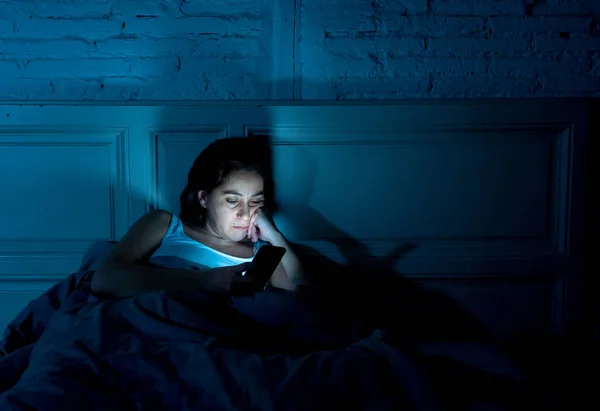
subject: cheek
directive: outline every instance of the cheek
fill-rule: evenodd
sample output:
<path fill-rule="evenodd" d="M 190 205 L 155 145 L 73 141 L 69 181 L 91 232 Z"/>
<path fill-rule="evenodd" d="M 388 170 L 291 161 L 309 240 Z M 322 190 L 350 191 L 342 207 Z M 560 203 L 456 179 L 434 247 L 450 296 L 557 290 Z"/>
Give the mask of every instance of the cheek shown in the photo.
<path fill-rule="evenodd" d="M 221 211 L 221 215 L 225 218 L 230 218 L 236 215 L 237 213 L 237 209 L 232 209 L 228 207 L 226 207 Z"/>
<path fill-rule="evenodd" d="M 231 217 L 234 213 L 235 212 L 228 207 L 224 206 L 220 206 L 215 208 L 214 207 L 212 214 L 216 220 L 217 219 L 220 223 L 226 223 Z"/>

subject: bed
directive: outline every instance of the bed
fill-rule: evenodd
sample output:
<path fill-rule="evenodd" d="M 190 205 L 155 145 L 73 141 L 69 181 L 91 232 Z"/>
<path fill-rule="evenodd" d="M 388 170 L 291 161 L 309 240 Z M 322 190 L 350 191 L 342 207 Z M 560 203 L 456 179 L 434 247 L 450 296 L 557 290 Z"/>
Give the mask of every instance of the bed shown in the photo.
<path fill-rule="evenodd" d="M 321 299 L 309 291 L 295 294 L 272 289 L 250 296 L 223 299 L 200 292 L 157 292 L 126 299 L 105 299 L 91 294 L 89 285 L 95 269 L 114 242 L 96 243 L 85 256 L 80 269 L 29 304 L 9 325 L 0 345 L 0 410 L 150 409 L 155 410 L 233 409 L 292 410 L 344 408 L 349 409 L 407 409 L 424 410 L 447 409 L 532 409 L 548 400 L 506 354 L 492 344 L 479 341 L 418 342 L 407 328 L 411 338 L 385 335 L 382 330 L 365 328 L 366 320 L 351 316 L 350 305 L 335 313 L 330 309 L 331 297 Z M 372 296 L 363 288 L 360 293 L 345 290 L 352 298 L 355 307 L 359 298 L 372 303 Z"/>
<path fill-rule="evenodd" d="M 38 105 L 4 104 L 0 118 L 0 173 L 20 177 L 3 180 L 0 215 L 9 216 L 0 228 L 0 298 L 0 323 L 8 325 L 0 345 L 0 409 L 286 409 L 568 409 L 571 403 L 548 369 L 526 361 L 543 350 L 533 342 L 546 338 L 566 338 L 581 331 L 584 229 L 585 160 L 590 107 L 586 101 L 555 100 L 515 101 L 349 103 L 345 104 L 278 103 L 143 105 L 79 103 Z M 196 154 L 211 141 L 227 135 L 270 136 L 277 202 L 276 223 L 297 248 L 317 286 L 292 294 L 273 289 L 249 297 L 222 299 L 200 292 L 152 293 L 121 301 L 90 295 L 89 282 L 99 261 L 140 215 L 155 207 L 175 211 L 182 179 Z M 36 192 L 45 202 L 22 202 L 24 192 Z M 350 192 L 361 201 L 344 202 Z"/>

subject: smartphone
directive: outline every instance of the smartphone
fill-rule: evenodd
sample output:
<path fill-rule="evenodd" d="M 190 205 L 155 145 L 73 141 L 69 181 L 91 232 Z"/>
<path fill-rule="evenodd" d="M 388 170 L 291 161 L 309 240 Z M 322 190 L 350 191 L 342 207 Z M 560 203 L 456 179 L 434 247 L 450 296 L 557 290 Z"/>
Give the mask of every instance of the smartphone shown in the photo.
<path fill-rule="evenodd" d="M 256 286 L 256 290 L 264 290 L 268 283 L 272 275 L 281 261 L 286 251 L 285 247 L 280 247 L 269 245 L 262 245 L 252 260 L 253 267 L 245 272 L 244 276 L 253 279 L 253 282 Z"/>

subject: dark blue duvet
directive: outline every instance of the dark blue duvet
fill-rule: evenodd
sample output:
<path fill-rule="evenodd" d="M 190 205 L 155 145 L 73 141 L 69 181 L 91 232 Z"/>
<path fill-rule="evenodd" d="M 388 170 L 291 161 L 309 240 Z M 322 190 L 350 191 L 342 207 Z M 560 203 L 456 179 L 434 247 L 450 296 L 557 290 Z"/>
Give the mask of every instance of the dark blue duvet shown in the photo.
<path fill-rule="evenodd" d="M 464 372 L 460 368 L 439 374 L 424 363 L 422 351 L 385 342 L 375 334 L 354 339 L 336 329 L 336 324 L 298 300 L 293 294 L 269 291 L 250 297 L 235 299 L 214 296 L 203 292 L 157 292 L 126 299 L 102 299 L 90 294 L 88 285 L 92 272 L 80 272 L 71 276 L 27 307 L 11 324 L 0 344 L 0 410 L 258 410 L 413 410 L 458 409 L 443 396 L 433 381 L 441 375 L 466 393 L 462 403 L 469 403 L 472 409 L 504 409 L 494 400 L 479 398 L 480 389 L 470 385 L 481 378 L 457 380 Z M 501 392 L 493 398 L 506 400 L 507 394 Z"/>
<path fill-rule="evenodd" d="M 175 293 L 159 292 L 118 300 L 96 298 L 83 288 L 73 291 L 59 309 L 53 314 L 38 341 L 19 348 L 4 356 L 0 362 L 4 392 L 0 397 L 0 410 L 97 410 L 120 409 L 126 410 L 259 409 L 301 410 L 340 407 L 347 409 L 396 409 L 404 404 L 412 404 L 422 409 L 429 409 L 428 387 L 415 364 L 408 357 L 377 338 L 367 338 L 334 350 L 318 350 L 311 347 L 312 343 L 294 335 L 288 324 L 286 331 L 262 324 L 239 312 L 230 300 L 198 292 Z M 28 362 L 27 368 L 19 376 L 19 362 Z"/>

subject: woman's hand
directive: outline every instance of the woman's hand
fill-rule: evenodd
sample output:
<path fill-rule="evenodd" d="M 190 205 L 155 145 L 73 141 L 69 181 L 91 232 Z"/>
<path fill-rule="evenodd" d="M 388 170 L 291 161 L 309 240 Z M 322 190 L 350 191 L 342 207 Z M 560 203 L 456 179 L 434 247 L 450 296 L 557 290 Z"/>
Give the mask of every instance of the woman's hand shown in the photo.
<path fill-rule="evenodd" d="M 296 285 L 304 282 L 302 266 L 293 249 L 275 225 L 269 214 L 264 209 L 258 208 L 250 219 L 249 227 L 247 236 L 255 243 L 258 239 L 271 243 L 272 245 L 285 248 L 286 252 L 277 268 L 271 277 L 271 284 L 276 287 L 292 291 L 296 289 Z"/>
<path fill-rule="evenodd" d="M 274 238 L 280 234 L 273 221 L 269 215 L 262 208 L 258 208 L 250 219 L 247 236 L 254 242 L 260 240 L 272 243 Z"/>
<path fill-rule="evenodd" d="M 226 293 L 230 292 L 234 282 L 249 282 L 252 280 L 242 277 L 242 273 L 250 268 L 253 263 L 243 263 L 238 265 L 228 266 L 213 268 L 197 274 L 201 287 L 209 292 L 220 293 Z"/>

